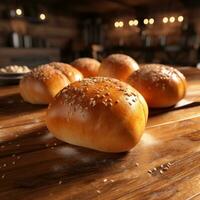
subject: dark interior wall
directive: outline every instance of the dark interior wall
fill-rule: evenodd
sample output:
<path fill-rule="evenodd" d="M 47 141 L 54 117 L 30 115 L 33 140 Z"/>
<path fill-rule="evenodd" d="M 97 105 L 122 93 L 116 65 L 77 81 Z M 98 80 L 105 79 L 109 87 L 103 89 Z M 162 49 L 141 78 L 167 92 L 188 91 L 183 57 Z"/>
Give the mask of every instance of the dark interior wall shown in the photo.
<path fill-rule="evenodd" d="M 67 60 L 72 60 L 73 58 L 72 52 L 78 42 L 76 38 L 79 38 L 79 30 L 78 26 L 79 22 L 78 18 L 70 15 L 70 16 L 57 13 L 58 14 L 52 13 L 48 10 L 43 9 L 43 11 L 46 15 L 46 20 L 44 21 L 39 20 L 39 16 L 40 12 L 36 13 L 31 16 L 17 17 L 12 18 L 8 16 L 9 11 L 8 7 L 0 2 L 0 53 L 1 51 L 0 60 L 0 66 L 8 65 L 13 64 L 27 65 L 34 66 L 52 61 Z M 22 41 L 22 45 L 18 48 L 13 48 L 12 39 L 14 32 L 17 33 Z M 31 47 L 25 49 L 24 42 L 24 38 L 28 36 L 31 38 Z M 63 49 L 67 50 L 63 56 Z M 25 8 L 23 11 L 25 12 Z"/>
<path fill-rule="evenodd" d="M 47 47 L 52 47 L 61 48 L 66 45 L 69 41 L 75 39 L 73 38 L 77 38 L 78 33 L 78 29 L 77 27 L 78 21 L 76 17 L 59 15 L 55 15 L 46 11 L 46 15 L 47 17 L 46 21 L 42 22 L 36 21 L 37 20 L 24 17 L 26 18 L 16 18 L 12 19 L 4 18 L 0 17 L 0 46 L 8 46 L 7 39 L 8 39 L 8 35 L 13 32 L 16 32 L 23 35 L 29 35 L 32 37 L 41 38 L 46 40 L 46 43 Z M 0 10 L 1 12 L 5 11 L 6 7 L 5 5 L 1 4 L 0 5 Z"/>
<path fill-rule="evenodd" d="M 45 48 L 56 48 L 61 49 L 61 57 L 63 61 L 69 62 L 76 57 L 87 56 L 93 56 L 92 47 L 96 44 L 104 48 L 94 47 L 97 49 L 104 49 L 101 58 L 112 52 L 124 52 L 136 58 L 140 62 L 156 62 L 188 64 L 195 64 L 198 60 L 198 55 L 200 28 L 200 9 L 194 5 L 187 7 L 188 5 L 182 3 L 178 0 L 172 1 L 177 3 L 169 4 L 169 1 L 166 0 L 167 4 L 153 4 L 149 3 L 148 6 L 140 6 L 138 1 L 138 5 L 134 6 L 128 6 L 134 2 L 126 0 L 120 0 L 118 4 L 113 5 L 110 1 L 104 0 L 99 7 L 97 2 L 91 4 L 91 0 L 86 0 L 81 5 L 79 0 L 75 0 L 74 3 L 55 4 L 55 0 L 51 0 L 47 7 L 39 8 L 32 12 L 30 6 L 24 7 L 24 11 L 29 11 L 24 18 L 18 18 L 8 19 L 0 17 L 0 47 L 8 46 L 8 39 L 10 34 L 14 31 L 22 35 L 28 35 L 34 38 L 38 38 L 45 41 Z M 177 20 L 178 15 L 184 15 L 184 22 L 180 23 L 179 22 L 163 24 L 161 19 L 165 16 L 175 16 Z M 41 10 L 43 10 L 47 16 L 47 20 L 43 22 L 35 20 Z M 144 25 L 142 20 L 146 17 L 148 18 L 153 17 L 155 21 L 154 25 Z M 137 18 L 139 21 L 139 26 L 131 27 L 127 24 L 131 18 Z M 124 28 L 114 28 L 114 22 L 119 20 L 124 22 Z M 8 7 L 0 2 L 0 15 Z M 54 9 L 52 2 L 57 6 Z M 146 2 L 154 2 L 150 0 L 146 0 Z M 156 56 L 151 55 L 155 52 Z M 188 46 L 184 46 L 186 42 Z M 68 11 L 72 9 L 71 13 Z M 190 57 L 190 51 L 192 56 Z M 177 58 L 180 60 L 175 60 Z"/>

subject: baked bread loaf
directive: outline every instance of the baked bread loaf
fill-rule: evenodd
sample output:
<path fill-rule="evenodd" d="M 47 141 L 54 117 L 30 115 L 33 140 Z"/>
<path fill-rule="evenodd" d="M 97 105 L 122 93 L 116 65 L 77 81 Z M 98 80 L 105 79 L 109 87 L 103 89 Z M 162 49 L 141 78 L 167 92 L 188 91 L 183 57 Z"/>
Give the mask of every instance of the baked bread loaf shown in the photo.
<path fill-rule="evenodd" d="M 156 108 L 169 107 L 174 105 L 185 96 L 186 90 L 186 80 L 184 76 L 181 72 L 174 68 L 167 66 L 159 64 L 146 64 L 140 66 L 140 69 L 135 72 L 128 78 L 127 82 L 141 93 L 144 97 L 149 107 Z"/>
<path fill-rule="evenodd" d="M 128 151 L 138 143 L 142 135 L 147 121 L 148 113 L 148 107 L 143 97 L 133 88 L 124 82 L 114 79 L 103 77 L 98 77 L 94 78 L 88 78 L 81 81 L 72 83 L 61 91 L 55 98 L 48 108 L 46 120 L 48 129 L 59 139 L 72 144 L 106 152 L 121 152 Z"/>
<path fill-rule="evenodd" d="M 90 58 L 79 58 L 75 60 L 71 63 L 70 64 L 77 69 L 82 73 L 84 77 L 94 77 L 98 75 L 99 68 L 100 66 L 100 61 L 99 63 L 96 59 Z"/>
<path fill-rule="evenodd" d="M 70 82 L 67 78 L 63 73 L 56 69 L 55 69 L 47 64 L 48 65 L 43 65 L 32 70 L 31 72 L 24 76 L 19 85 L 20 89 L 20 93 L 24 101 L 34 104 L 47 104 L 52 101 L 53 97 L 62 89 L 70 83 Z"/>
<path fill-rule="evenodd" d="M 110 77 L 115 78 L 119 80 L 124 81 L 135 71 L 139 69 L 139 67 L 135 60 L 128 56 L 123 54 L 111 54 L 111 55 L 104 59 L 101 64 L 99 71 L 99 76 Z"/>
<path fill-rule="evenodd" d="M 53 62 L 48 64 L 55 69 L 59 70 L 67 77 L 70 82 L 73 82 L 78 81 L 83 79 L 83 76 L 81 72 L 75 68 L 68 64 L 59 62 Z"/>

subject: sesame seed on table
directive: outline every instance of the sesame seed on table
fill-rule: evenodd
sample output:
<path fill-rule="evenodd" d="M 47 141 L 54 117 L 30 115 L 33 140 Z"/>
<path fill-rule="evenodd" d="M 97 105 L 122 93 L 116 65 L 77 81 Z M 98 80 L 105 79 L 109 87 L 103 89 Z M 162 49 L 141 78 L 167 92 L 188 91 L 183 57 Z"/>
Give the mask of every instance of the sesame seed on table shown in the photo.
<path fill-rule="evenodd" d="M 55 138 L 46 128 L 45 123 L 46 106 L 33 105 L 23 102 L 19 94 L 19 90 L 17 86 L 12 86 L 0 87 L 0 200 L 19 200 L 23 199 L 30 200 L 51 200 L 55 199 L 78 200 L 98 199 L 107 200 L 146 200 L 150 199 L 159 200 L 170 199 L 174 200 L 189 199 L 200 199 L 200 122 L 200 71 L 194 68 L 186 67 L 179 70 L 186 76 L 188 83 L 188 90 L 182 106 L 157 111 L 150 115 L 147 124 L 144 134 L 140 142 L 129 153 L 112 154 L 95 151 L 67 144 Z M 66 97 L 66 103 L 72 104 L 77 103 L 76 109 L 84 109 L 78 101 L 87 101 L 94 107 L 102 100 L 104 106 L 110 109 L 120 103 L 119 99 L 113 101 L 110 93 L 106 91 L 106 84 L 101 88 L 90 90 L 87 84 L 94 84 L 89 78 L 88 81 L 83 82 L 82 90 L 75 87 L 68 86 L 72 95 Z M 113 87 L 117 92 L 125 94 L 126 101 L 131 104 L 137 101 L 137 97 L 117 85 L 113 82 Z M 85 93 L 93 92 L 91 98 L 87 99 Z M 75 98 L 76 94 L 80 95 L 79 99 Z M 185 102 L 192 102 L 186 106 Z"/>

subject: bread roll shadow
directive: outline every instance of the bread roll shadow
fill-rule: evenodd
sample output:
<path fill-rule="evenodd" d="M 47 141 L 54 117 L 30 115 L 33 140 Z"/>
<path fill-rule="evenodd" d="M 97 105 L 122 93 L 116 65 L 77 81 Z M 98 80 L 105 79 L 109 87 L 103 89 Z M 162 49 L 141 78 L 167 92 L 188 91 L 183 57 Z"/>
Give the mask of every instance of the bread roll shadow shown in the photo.
<path fill-rule="evenodd" d="M 47 105 L 36 105 L 28 103 L 25 102 L 20 95 L 21 94 L 11 94 L 13 95 L 9 95 L 1 97 L 0 98 L 0 116 L 2 113 L 2 115 L 6 113 L 7 116 L 10 115 L 18 114 L 19 115 L 23 113 L 33 112 L 34 111 L 38 111 L 38 109 L 47 108 Z"/>
<path fill-rule="evenodd" d="M 42 187 L 47 185 L 50 186 L 56 184 L 58 184 L 61 179 L 63 184 L 65 184 L 65 186 L 70 185 L 75 183 L 81 179 L 87 180 L 88 175 L 94 174 L 95 178 L 101 177 L 103 172 L 111 170 L 115 168 L 115 174 L 122 170 L 124 170 L 120 165 L 126 157 L 127 153 L 126 152 L 122 153 L 105 153 L 97 151 L 68 144 L 60 141 L 55 138 L 46 137 L 47 140 L 51 140 L 51 143 L 57 143 L 58 145 L 52 149 L 50 147 L 46 149 L 47 153 L 51 154 L 52 159 L 47 162 L 49 163 L 41 163 L 41 165 L 34 166 L 39 169 L 45 165 L 48 166 L 45 173 L 38 176 L 34 175 L 30 177 L 25 177 L 21 179 L 16 183 L 18 187 L 23 188 L 37 188 Z"/>

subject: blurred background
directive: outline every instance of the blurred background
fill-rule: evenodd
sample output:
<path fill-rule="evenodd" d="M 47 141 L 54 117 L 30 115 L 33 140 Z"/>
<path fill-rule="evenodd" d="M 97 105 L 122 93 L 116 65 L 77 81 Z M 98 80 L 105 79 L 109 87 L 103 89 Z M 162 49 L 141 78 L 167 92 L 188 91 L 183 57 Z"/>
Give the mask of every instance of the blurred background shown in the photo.
<path fill-rule="evenodd" d="M 138 63 L 147 63 L 152 62 L 156 63 L 171 64 L 181 66 L 196 66 L 200 61 L 200 0 L 101 0 L 97 1 L 93 0 L 0 0 L 0 66 L 3 66 L 12 64 L 34 66 L 53 61 L 58 61 L 69 62 L 78 57 L 88 56 L 96 58 L 100 60 L 110 53 L 119 52 L 127 54 L 133 57 Z"/>

